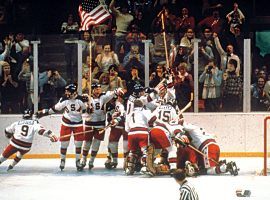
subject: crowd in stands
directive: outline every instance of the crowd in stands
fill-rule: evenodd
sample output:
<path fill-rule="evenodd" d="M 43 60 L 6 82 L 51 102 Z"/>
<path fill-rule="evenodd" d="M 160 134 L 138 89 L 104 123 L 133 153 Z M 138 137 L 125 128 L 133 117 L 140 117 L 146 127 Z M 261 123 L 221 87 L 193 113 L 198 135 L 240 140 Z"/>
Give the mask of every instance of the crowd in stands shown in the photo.
<path fill-rule="evenodd" d="M 81 35 L 83 51 L 83 72 L 82 89 L 83 93 L 88 93 L 90 76 L 89 67 L 90 63 L 89 50 L 89 42 L 92 41 L 92 64 L 91 76 L 92 82 L 101 83 L 103 91 L 112 90 L 119 86 L 127 89 L 127 95 L 131 94 L 133 86 L 137 83 L 144 84 L 144 39 L 151 40 L 150 47 L 150 87 L 155 87 L 162 79 L 171 75 L 178 106 L 181 110 L 189 102 L 194 91 L 194 78 L 199 80 L 199 88 L 200 110 L 207 112 L 241 112 L 243 103 L 243 48 L 245 27 L 248 26 L 246 16 L 237 3 L 232 3 L 232 7 L 228 13 L 222 13 L 223 5 L 217 4 L 207 7 L 203 5 L 202 10 L 209 14 L 198 19 L 193 16 L 186 0 L 187 5 L 176 6 L 178 1 L 141 1 L 131 4 L 119 3 L 112 0 L 108 6 L 111 11 L 113 18 L 106 25 L 103 34 L 105 35 L 102 40 L 96 41 L 94 33 L 97 27 L 83 33 L 79 32 L 79 23 L 73 15 L 69 14 L 67 19 L 59 29 L 60 34 L 72 35 L 76 34 Z M 1 104 L 1 114 L 19 113 L 26 108 L 33 108 L 33 66 L 31 45 L 22 32 L 6 36 L 3 40 L 0 58 Z M 73 61 L 71 55 L 76 53 L 69 44 L 65 50 L 67 63 L 65 76 L 60 74 L 53 66 L 45 71 L 39 72 L 39 108 L 48 108 L 55 104 L 63 94 L 64 88 L 67 83 L 77 81 L 73 79 L 77 66 L 77 61 Z M 268 111 L 270 106 L 270 75 L 269 64 L 260 56 L 259 51 L 253 51 L 252 55 L 251 104 L 251 111 Z M 194 38 L 200 39 L 199 46 L 199 75 L 194 75 Z M 163 39 L 163 31 L 165 31 L 168 45 L 169 66 L 167 66 Z"/>

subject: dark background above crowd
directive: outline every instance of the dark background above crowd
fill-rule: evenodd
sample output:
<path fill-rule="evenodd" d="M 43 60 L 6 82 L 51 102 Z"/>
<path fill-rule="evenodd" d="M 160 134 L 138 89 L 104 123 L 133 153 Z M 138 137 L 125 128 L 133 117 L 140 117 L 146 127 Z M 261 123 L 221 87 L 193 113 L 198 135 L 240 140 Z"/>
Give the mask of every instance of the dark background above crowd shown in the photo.
<path fill-rule="evenodd" d="M 78 7 L 81 1 L 51 0 L 42 1 L 40 0 L 0 0 L 0 26 L 1 32 L 23 32 L 27 34 L 50 34 L 59 33 L 59 28 L 64 20 L 67 18 L 68 14 L 72 13 L 76 17 L 74 21 L 79 21 L 78 12 Z M 210 15 L 212 11 L 208 9 L 204 9 L 204 7 L 208 1 L 208 6 L 212 7 L 222 3 L 223 7 L 220 10 L 223 16 L 227 14 L 231 9 L 234 2 L 237 2 L 242 11 L 246 15 L 246 19 L 250 19 L 252 23 L 249 27 L 250 29 L 260 28 L 263 23 L 263 28 L 269 27 L 269 21 L 265 16 L 269 16 L 269 6 L 267 2 L 262 0 L 251 0 L 247 1 L 243 0 L 234 1 L 218 0 L 211 0 L 207 1 L 199 0 L 176 0 L 176 4 L 172 5 L 170 0 L 168 0 L 171 13 L 177 16 L 180 14 L 180 9 L 186 6 L 189 10 L 189 13 L 195 17 L 197 23 L 202 19 Z M 128 1 L 118 1 L 116 6 L 120 6 L 125 2 L 129 2 L 129 9 L 132 13 L 134 6 L 140 7 L 143 2 L 146 2 L 142 12 L 148 17 L 144 19 L 150 23 L 161 9 L 157 4 L 154 8 L 154 0 L 132 0 Z M 109 4 L 111 0 L 106 0 L 107 4 Z"/>

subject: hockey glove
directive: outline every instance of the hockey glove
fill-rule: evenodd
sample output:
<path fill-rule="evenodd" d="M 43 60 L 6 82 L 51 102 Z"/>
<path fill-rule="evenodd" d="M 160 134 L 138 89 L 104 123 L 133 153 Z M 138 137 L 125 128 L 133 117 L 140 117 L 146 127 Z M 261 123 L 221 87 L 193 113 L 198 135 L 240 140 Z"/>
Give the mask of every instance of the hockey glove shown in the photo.
<path fill-rule="evenodd" d="M 45 109 L 41 110 L 36 112 L 38 113 L 35 114 L 37 118 L 41 118 L 45 116 L 49 115 L 48 110 L 49 109 Z"/>
<path fill-rule="evenodd" d="M 187 136 L 183 135 L 182 136 L 178 134 L 178 135 L 175 136 L 175 142 L 183 147 L 185 147 L 189 145 L 189 138 L 188 140 Z"/>
<path fill-rule="evenodd" d="M 125 94 L 125 90 L 121 88 L 118 88 L 114 90 L 115 95 L 119 96 L 123 96 Z"/>
<path fill-rule="evenodd" d="M 89 96 L 86 94 L 82 94 L 82 101 L 85 103 L 89 101 Z"/>
<path fill-rule="evenodd" d="M 52 134 L 51 136 L 50 134 L 50 141 L 53 142 L 57 142 L 58 141 L 58 137 Z"/>
<path fill-rule="evenodd" d="M 13 133 L 7 132 L 5 129 L 5 135 L 9 140 L 13 135 Z"/>

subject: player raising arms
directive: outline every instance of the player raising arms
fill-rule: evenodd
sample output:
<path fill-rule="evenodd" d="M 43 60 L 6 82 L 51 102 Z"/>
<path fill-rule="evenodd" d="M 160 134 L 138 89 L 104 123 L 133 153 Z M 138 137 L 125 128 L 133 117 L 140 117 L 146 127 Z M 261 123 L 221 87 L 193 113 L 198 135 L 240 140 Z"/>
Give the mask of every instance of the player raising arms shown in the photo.
<path fill-rule="evenodd" d="M 115 107 L 111 116 L 110 124 L 111 128 L 109 136 L 107 161 L 105 162 L 105 166 L 107 169 L 116 168 L 116 167 L 118 163 L 118 145 L 121 135 L 123 138 L 123 147 L 124 157 L 125 159 L 128 153 L 128 137 L 124 127 L 125 121 L 125 109 L 123 104 L 124 102 L 122 96 L 118 96 L 118 98 L 116 99 L 114 107 Z"/>
<path fill-rule="evenodd" d="M 104 139 L 105 132 L 100 133 L 99 131 L 105 127 L 106 109 L 105 110 L 106 105 L 105 104 L 112 100 L 114 96 L 121 95 L 125 94 L 124 93 L 123 89 L 119 88 L 118 88 L 113 91 L 108 91 L 105 93 L 102 92 L 101 85 L 96 83 L 92 84 L 92 97 L 90 98 L 91 110 L 91 111 L 88 117 L 86 118 L 85 123 L 85 130 L 86 132 L 84 136 L 84 141 L 82 161 L 81 163 L 84 168 L 86 166 L 87 158 L 90 149 L 91 147 L 91 155 L 88 166 L 90 170 L 91 169 L 95 166 L 93 165 L 101 143 Z"/>
<path fill-rule="evenodd" d="M 1 155 L 0 158 L 0 164 L 6 160 L 12 155 L 16 152 L 16 156 L 13 161 L 8 167 L 8 170 L 10 170 L 21 160 L 24 155 L 30 151 L 32 144 L 35 133 L 36 134 L 42 135 L 46 137 L 50 138 L 51 142 L 57 142 L 58 138 L 49 130 L 47 130 L 37 121 L 39 120 L 32 119 L 32 115 L 33 115 L 32 111 L 27 109 L 28 110 L 25 110 L 23 115 L 23 119 L 19 121 L 13 123 L 5 129 L 5 134 L 7 138 L 10 138 L 10 143 L 5 149 Z"/>
<path fill-rule="evenodd" d="M 65 96 L 60 99 L 56 105 L 49 109 L 44 109 L 38 112 L 38 116 L 43 116 L 55 113 L 55 112 L 64 110 L 60 132 L 61 152 L 60 156 L 61 160 L 59 168 L 62 170 L 66 167 L 65 166 L 66 155 L 72 133 L 74 134 L 75 149 L 76 155 L 76 166 L 78 171 L 82 171 L 82 167 L 80 163 L 80 158 L 82 145 L 84 137 L 83 134 L 75 134 L 78 133 L 83 133 L 83 128 L 82 111 L 86 111 L 87 107 L 85 102 L 89 101 L 84 97 L 77 94 L 77 87 L 75 84 L 71 84 L 65 87 Z"/>

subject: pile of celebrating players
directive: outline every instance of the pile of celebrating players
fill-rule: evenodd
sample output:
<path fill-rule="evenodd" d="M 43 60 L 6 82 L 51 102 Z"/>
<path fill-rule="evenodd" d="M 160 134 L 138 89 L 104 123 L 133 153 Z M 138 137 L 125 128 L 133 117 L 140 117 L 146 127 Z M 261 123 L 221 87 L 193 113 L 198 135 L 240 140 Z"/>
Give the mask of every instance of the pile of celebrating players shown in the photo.
<path fill-rule="evenodd" d="M 64 170 L 65 166 L 67 149 L 72 135 L 74 137 L 75 149 L 75 164 L 78 171 L 83 171 L 86 167 L 90 170 L 94 168 L 94 162 L 99 150 L 101 142 L 105 139 L 105 134 L 108 134 L 108 152 L 105 167 L 110 170 L 118 167 L 118 157 L 119 141 L 122 136 L 124 161 L 123 166 L 125 175 L 144 174 L 151 176 L 171 174 L 178 170 L 185 170 L 187 176 L 194 176 L 206 174 L 216 174 L 229 173 L 236 176 L 239 170 L 233 161 L 220 160 L 220 148 L 216 141 L 214 136 L 199 126 L 190 123 L 185 120 L 182 115 L 192 104 L 192 98 L 185 108 L 179 110 L 176 104 L 174 88 L 165 78 L 154 88 L 145 88 L 139 84 L 134 84 L 133 93 L 127 97 L 123 88 L 117 88 L 113 91 L 102 92 L 101 84 L 95 83 L 91 85 L 90 95 L 79 95 L 75 84 L 68 85 L 65 89 L 65 96 L 59 100 L 57 104 L 51 108 L 41 110 L 36 113 L 36 119 L 32 119 L 32 115 L 24 120 L 37 120 L 44 116 L 63 111 L 62 121 L 60 131 L 60 135 L 58 138 L 50 131 L 43 130 L 42 134 L 46 133 L 53 142 L 60 141 L 60 169 Z M 12 152 L 9 152 L 11 147 L 7 148 L 0 158 L 0 163 L 7 159 L 11 154 L 17 151 L 21 158 L 26 152 L 21 153 L 24 147 L 20 145 L 27 140 L 24 137 L 29 137 L 28 130 L 31 123 L 25 122 L 23 134 L 14 132 L 9 126 L 6 130 L 6 135 L 11 139 Z M 28 144 L 32 143 L 33 137 L 28 140 Z M 16 165 L 18 160 L 12 165 L 11 169 Z M 20 121 L 17 125 L 22 124 Z"/>

